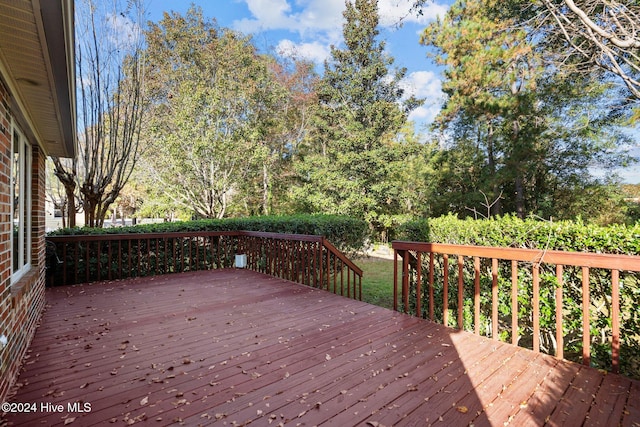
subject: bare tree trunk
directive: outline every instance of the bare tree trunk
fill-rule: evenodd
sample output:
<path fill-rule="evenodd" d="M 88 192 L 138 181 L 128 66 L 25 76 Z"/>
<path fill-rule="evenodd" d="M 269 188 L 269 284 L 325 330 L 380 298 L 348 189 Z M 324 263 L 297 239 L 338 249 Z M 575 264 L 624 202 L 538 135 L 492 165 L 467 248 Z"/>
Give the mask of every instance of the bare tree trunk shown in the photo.
<path fill-rule="evenodd" d="M 79 114 L 85 126 L 81 135 L 77 162 L 81 175 L 76 177 L 84 204 L 86 225 L 92 227 L 102 227 L 109 206 L 113 203 L 128 180 L 139 157 L 139 141 L 144 106 L 143 85 L 144 76 L 143 59 L 140 54 L 143 45 L 142 34 L 136 31 L 126 40 L 119 36 L 109 21 L 111 15 L 119 15 L 129 22 L 133 31 L 143 23 L 142 3 L 137 0 L 128 1 L 126 5 L 121 5 L 119 0 L 100 2 L 84 0 L 77 26 L 78 37 L 77 54 L 79 78 L 90 83 L 80 86 L 79 103 Z"/>
<path fill-rule="evenodd" d="M 75 200 L 76 178 L 75 165 L 72 165 L 71 170 L 67 171 L 61 162 L 59 158 L 53 158 L 54 166 L 55 166 L 54 173 L 62 184 L 64 188 L 66 196 L 68 208 L 66 210 L 68 226 L 72 228 L 76 226 L 76 211 Z M 64 226 L 64 219 L 63 224 Z"/>

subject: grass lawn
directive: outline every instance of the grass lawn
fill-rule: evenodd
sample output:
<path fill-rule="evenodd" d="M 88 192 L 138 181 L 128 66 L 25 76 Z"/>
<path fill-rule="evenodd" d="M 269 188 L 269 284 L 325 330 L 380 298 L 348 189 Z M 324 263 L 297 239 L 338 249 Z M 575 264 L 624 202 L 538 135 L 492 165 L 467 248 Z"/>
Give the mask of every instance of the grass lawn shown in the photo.
<path fill-rule="evenodd" d="M 362 287 L 363 301 L 376 305 L 391 309 L 393 308 L 393 260 L 372 257 L 357 259 L 355 262 L 363 271 Z"/>

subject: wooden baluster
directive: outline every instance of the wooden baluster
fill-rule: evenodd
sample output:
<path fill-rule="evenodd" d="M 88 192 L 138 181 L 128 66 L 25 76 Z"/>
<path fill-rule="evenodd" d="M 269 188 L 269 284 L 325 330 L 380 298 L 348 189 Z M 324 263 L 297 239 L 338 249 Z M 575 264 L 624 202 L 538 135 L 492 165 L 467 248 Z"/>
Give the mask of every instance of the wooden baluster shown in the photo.
<path fill-rule="evenodd" d="M 408 305 L 409 283 L 409 257 L 411 256 L 409 251 L 404 251 L 405 256 L 403 257 L 402 280 L 402 290 L 403 310 L 405 314 L 408 313 Z"/>
<path fill-rule="evenodd" d="M 449 258 L 448 254 L 443 254 L 443 271 L 444 275 L 443 280 L 443 324 L 448 327 L 448 290 L 449 272 L 448 268 L 449 268 L 448 260 Z"/>
<path fill-rule="evenodd" d="M 338 259 L 339 258 L 334 255 L 333 260 L 333 293 L 336 294 L 338 293 Z"/>
<path fill-rule="evenodd" d="M 511 313 L 512 317 L 511 321 L 512 337 L 512 344 L 517 345 L 519 339 L 518 326 L 518 262 L 512 259 L 511 264 Z"/>
<path fill-rule="evenodd" d="M 147 260 L 147 264 L 146 275 L 150 275 L 151 273 L 151 241 L 148 237 L 146 240 L 147 256 L 146 254 Z"/>
<path fill-rule="evenodd" d="M 474 331 L 476 335 L 480 335 L 480 259 L 478 256 L 474 256 Z"/>
<path fill-rule="evenodd" d="M 463 312 L 464 282 L 464 276 L 463 278 L 464 270 L 464 256 L 458 256 L 458 304 L 457 323 L 458 329 L 462 330 L 464 326 Z"/>
<path fill-rule="evenodd" d="M 492 261 L 492 339 L 498 340 L 498 259 L 493 258 Z"/>
<path fill-rule="evenodd" d="M 563 358 L 564 341 L 563 324 L 563 265 L 556 265 L 556 273 L 557 285 L 555 291 L 555 302 L 556 306 L 555 310 L 556 316 L 556 357 Z"/>
<path fill-rule="evenodd" d="M 77 240 L 74 245 L 74 265 L 76 266 L 74 269 L 74 284 L 78 284 L 79 256 L 80 248 L 79 243 Z"/>
<path fill-rule="evenodd" d="M 128 241 L 128 257 L 127 255 L 128 261 L 128 277 L 131 277 L 132 275 L 131 270 L 132 272 L 132 252 L 131 248 L 132 244 L 132 240 L 130 238 Z"/>
<path fill-rule="evenodd" d="M 540 314 L 539 307 L 540 297 L 539 274 L 539 264 L 535 263 L 532 269 L 533 291 L 532 315 L 533 321 L 533 352 L 540 352 Z"/>
<path fill-rule="evenodd" d="M 108 244 L 107 253 L 108 251 L 107 265 L 108 275 L 107 273 L 108 279 L 108 280 L 112 280 L 112 270 L 111 266 L 112 262 L 112 241 L 110 240 L 106 243 Z"/>
<path fill-rule="evenodd" d="M 86 244 L 86 264 L 85 262 L 86 268 L 85 274 L 86 278 L 86 282 L 89 282 L 90 272 L 90 245 L 91 245 L 90 241 L 87 241 Z"/>
<path fill-rule="evenodd" d="M 589 366 L 590 364 L 590 306 L 589 267 L 582 267 L 582 296 L 583 302 L 582 306 L 583 312 L 583 348 L 582 352 L 583 358 L 583 364 Z"/>
<path fill-rule="evenodd" d="M 393 309 L 394 311 L 398 311 L 398 289 L 397 291 L 398 283 L 398 252 L 395 248 L 394 251 L 394 263 L 393 267 L 394 267 L 393 290 Z"/>
<path fill-rule="evenodd" d="M 429 265 L 429 280 L 428 278 L 429 284 L 429 318 L 432 322 L 434 319 L 434 304 L 435 306 L 434 297 L 434 276 L 435 266 L 434 264 L 435 260 L 435 256 L 433 252 L 430 252 L 429 257 L 430 258 Z"/>
<path fill-rule="evenodd" d="M 321 242 L 314 242 L 314 278 L 316 287 L 321 288 L 323 287 L 323 273 L 324 269 L 322 263 L 322 249 Z"/>
<path fill-rule="evenodd" d="M 340 275 L 341 293 L 340 293 L 343 297 L 344 295 L 344 264 L 341 259 L 340 262 Z"/>
<path fill-rule="evenodd" d="M 63 243 L 63 283 L 61 284 L 66 285 L 67 283 L 67 243 Z M 77 260 L 75 260 L 75 264 L 77 267 Z"/>
<path fill-rule="evenodd" d="M 97 246 L 96 253 L 96 271 L 97 273 L 96 280 L 99 281 L 101 280 L 102 268 L 101 257 L 101 253 L 102 241 L 98 240 L 97 242 L 96 240 L 96 248 Z"/>
<path fill-rule="evenodd" d="M 416 273 L 416 317 L 422 318 L 422 288 L 421 284 L 422 280 L 422 254 L 419 250 L 416 255 L 417 272 Z"/>
<path fill-rule="evenodd" d="M 612 372 L 619 373 L 620 340 L 620 330 L 619 307 L 620 302 L 619 297 L 619 270 L 612 270 L 612 337 Z"/>
<path fill-rule="evenodd" d="M 197 272 L 200 268 L 200 242 L 201 238 L 200 236 L 196 236 L 195 240 L 196 248 L 196 252 L 195 269 Z"/>

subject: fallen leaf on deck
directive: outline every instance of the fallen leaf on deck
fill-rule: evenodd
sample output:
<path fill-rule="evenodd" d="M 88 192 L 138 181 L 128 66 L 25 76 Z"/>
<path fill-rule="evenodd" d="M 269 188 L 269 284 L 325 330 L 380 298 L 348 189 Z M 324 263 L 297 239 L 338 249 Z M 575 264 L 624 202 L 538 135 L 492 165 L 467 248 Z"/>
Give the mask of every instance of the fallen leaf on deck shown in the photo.
<path fill-rule="evenodd" d="M 468 412 L 468 408 L 465 406 L 458 406 L 457 409 L 458 412 L 462 413 L 466 413 Z"/>
<path fill-rule="evenodd" d="M 71 418 L 66 418 L 64 422 L 64 425 L 66 425 L 70 424 L 74 422 L 76 418 L 74 417 L 69 417 Z"/>
<path fill-rule="evenodd" d="M 142 406 L 146 405 L 148 403 L 149 397 L 147 396 L 142 399 L 141 398 L 140 405 Z"/>
<path fill-rule="evenodd" d="M 327 361 L 331 360 L 331 356 L 328 354 L 326 354 L 325 358 Z"/>

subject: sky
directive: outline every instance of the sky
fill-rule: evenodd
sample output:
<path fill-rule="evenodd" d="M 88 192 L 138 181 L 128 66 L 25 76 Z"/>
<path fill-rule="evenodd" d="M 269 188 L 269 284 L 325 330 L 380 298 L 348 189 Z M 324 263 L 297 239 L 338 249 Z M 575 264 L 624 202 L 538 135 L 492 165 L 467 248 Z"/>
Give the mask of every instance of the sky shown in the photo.
<path fill-rule="evenodd" d="M 256 46 L 263 51 L 278 55 L 290 55 L 311 60 L 317 64 L 317 70 L 321 73 L 323 61 L 329 57 L 331 45 L 341 46 L 342 38 L 343 13 L 346 0 L 146 0 L 148 19 L 155 22 L 161 20 L 164 11 L 174 11 L 184 15 L 192 4 L 201 7 L 206 18 L 215 18 L 220 26 L 226 27 L 252 35 Z M 427 48 L 419 44 L 420 34 L 428 23 L 445 14 L 453 0 L 434 0 L 426 3 L 420 15 L 408 13 L 413 0 L 378 0 L 381 39 L 385 40 L 388 53 L 395 59 L 394 66 L 407 68 L 407 75 L 402 83 L 406 94 L 425 99 L 424 105 L 413 111 L 409 118 L 414 121 L 418 130 L 425 130 L 437 114 L 444 99 L 441 89 L 441 71 L 427 55 Z M 640 184 L 640 163 L 618 171 L 624 182 Z M 636 147 L 633 152 L 640 157 L 640 148 Z M 597 175 L 604 175 L 597 170 L 592 170 Z"/>
<path fill-rule="evenodd" d="M 331 45 L 339 46 L 342 41 L 343 12 L 345 8 L 345 0 L 172 0 L 147 0 L 147 9 L 149 20 L 156 22 L 162 19 L 163 11 L 173 11 L 184 14 L 192 3 L 202 8 L 205 17 L 216 19 L 219 25 L 252 35 L 256 46 L 265 52 L 285 56 L 289 55 L 310 60 L 317 64 L 317 70 L 321 73 L 323 61 L 329 57 Z M 427 56 L 427 49 L 419 43 L 420 34 L 427 24 L 447 12 L 449 0 L 437 0 L 430 2 L 423 8 L 421 16 L 409 13 L 412 0 L 379 0 L 381 38 L 385 40 L 388 53 L 395 59 L 394 65 L 399 68 L 407 68 L 407 75 L 402 83 L 407 95 L 415 95 L 426 100 L 423 106 L 414 111 L 409 118 L 423 127 L 430 123 L 438 112 L 443 99 L 438 67 Z"/>

